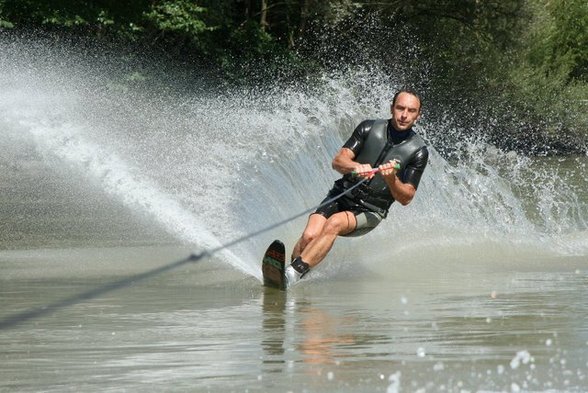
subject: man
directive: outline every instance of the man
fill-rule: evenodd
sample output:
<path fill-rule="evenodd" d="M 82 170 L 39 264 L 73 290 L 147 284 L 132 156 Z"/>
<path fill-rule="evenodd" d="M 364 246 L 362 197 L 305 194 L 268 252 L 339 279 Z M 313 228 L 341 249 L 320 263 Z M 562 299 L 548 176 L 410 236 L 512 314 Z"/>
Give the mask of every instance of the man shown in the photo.
<path fill-rule="evenodd" d="M 428 159 L 428 151 L 423 140 L 411 129 L 421 115 L 421 98 L 413 91 L 406 88 L 395 93 L 391 107 L 392 118 L 388 120 L 367 120 L 360 123 L 332 161 L 332 168 L 344 175 L 334 185 L 321 205 L 310 217 L 302 235 L 293 249 L 291 265 L 286 268 L 285 275 L 288 287 L 298 281 L 312 268 L 319 264 L 330 250 L 338 236 L 360 236 L 372 230 L 386 217 L 390 206 L 395 200 L 405 206 L 412 201 Z M 321 206 L 327 201 L 351 188 L 359 181 L 364 182 L 347 194 L 326 205 Z"/>

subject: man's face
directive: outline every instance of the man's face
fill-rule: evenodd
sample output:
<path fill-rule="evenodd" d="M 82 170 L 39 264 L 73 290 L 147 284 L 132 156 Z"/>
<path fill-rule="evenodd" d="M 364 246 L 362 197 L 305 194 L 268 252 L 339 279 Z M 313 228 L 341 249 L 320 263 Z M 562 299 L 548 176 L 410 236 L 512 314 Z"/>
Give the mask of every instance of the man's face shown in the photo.
<path fill-rule="evenodd" d="M 403 92 L 398 95 L 396 101 L 392 105 L 391 109 L 393 126 L 398 131 L 405 131 L 409 129 L 413 126 L 420 116 L 420 102 L 418 98 L 411 94 Z"/>

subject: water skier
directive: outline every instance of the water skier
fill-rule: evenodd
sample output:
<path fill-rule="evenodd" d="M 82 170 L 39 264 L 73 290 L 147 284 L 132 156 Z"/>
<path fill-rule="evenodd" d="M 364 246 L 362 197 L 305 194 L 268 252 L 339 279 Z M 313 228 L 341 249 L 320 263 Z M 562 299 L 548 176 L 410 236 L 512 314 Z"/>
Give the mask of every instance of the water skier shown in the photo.
<path fill-rule="evenodd" d="M 372 230 L 385 218 L 392 203 L 396 201 L 403 205 L 408 205 L 414 197 L 428 160 L 428 150 L 423 140 L 411 129 L 421 115 L 421 99 L 417 93 L 406 88 L 396 93 L 391 103 L 391 119 L 366 120 L 360 123 L 332 161 L 332 167 L 344 176 L 335 182 L 324 201 L 326 201 L 348 189 L 358 182 L 366 179 L 363 183 L 348 194 L 324 206 L 319 207 L 309 218 L 306 226 L 292 253 L 292 263 L 285 269 L 285 277 L 288 286 L 294 284 L 325 258 L 338 236 L 361 236 Z"/>

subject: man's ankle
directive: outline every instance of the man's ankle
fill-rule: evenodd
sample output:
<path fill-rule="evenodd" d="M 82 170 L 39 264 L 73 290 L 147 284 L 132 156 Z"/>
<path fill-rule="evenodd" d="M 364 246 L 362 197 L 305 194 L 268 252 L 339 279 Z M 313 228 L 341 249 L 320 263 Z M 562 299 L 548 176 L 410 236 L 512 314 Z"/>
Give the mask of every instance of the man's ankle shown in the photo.
<path fill-rule="evenodd" d="M 302 260 L 300 256 L 299 256 L 293 260 L 291 264 L 292 267 L 300 274 L 300 278 L 302 278 L 310 269 L 310 265 Z"/>

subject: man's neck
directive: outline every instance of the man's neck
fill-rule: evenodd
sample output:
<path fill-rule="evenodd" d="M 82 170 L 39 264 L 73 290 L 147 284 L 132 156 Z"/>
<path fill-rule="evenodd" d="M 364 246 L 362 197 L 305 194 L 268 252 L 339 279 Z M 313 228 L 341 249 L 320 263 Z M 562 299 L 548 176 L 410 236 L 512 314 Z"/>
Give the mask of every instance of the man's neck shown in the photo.
<path fill-rule="evenodd" d="M 389 119 L 387 129 L 389 137 L 394 144 L 397 144 L 403 142 L 410 134 L 412 130 L 412 127 L 406 130 L 402 131 L 398 131 L 393 125 L 392 119 Z"/>

